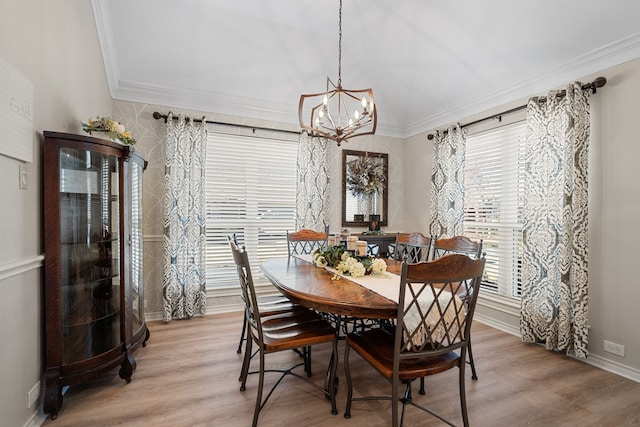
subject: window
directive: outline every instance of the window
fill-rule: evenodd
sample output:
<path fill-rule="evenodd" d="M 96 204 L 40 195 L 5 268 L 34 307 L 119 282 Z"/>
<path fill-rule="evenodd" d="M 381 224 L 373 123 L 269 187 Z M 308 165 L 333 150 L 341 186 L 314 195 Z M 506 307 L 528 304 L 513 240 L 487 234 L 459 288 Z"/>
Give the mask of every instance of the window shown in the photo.
<path fill-rule="evenodd" d="M 286 230 L 294 230 L 295 224 L 297 141 L 291 141 L 257 137 L 233 135 L 209 132 L 207 146 L 206 185 L 206 271 L 207 289 L 235 288 L 239 287 L 236 269 L 226 236 L 235 233 L 240 244 L 245 245 L 250 257 L 254 282 L 264 281 L 259 266 L 266 258 L 287 256 Z"/>
<path fill-rule="evenodd" d="M 516 123 L 478 133 L 467 137 L 464 174 L 465 192 L 463 229 L 466 236 L 475 240 L 483 239 L 483 250 L 486 254 L 485 276 L 482 285 L 485 290 L 505 297 L 521 298 L 522 243 L 525 139 L 525 121 Z"/>

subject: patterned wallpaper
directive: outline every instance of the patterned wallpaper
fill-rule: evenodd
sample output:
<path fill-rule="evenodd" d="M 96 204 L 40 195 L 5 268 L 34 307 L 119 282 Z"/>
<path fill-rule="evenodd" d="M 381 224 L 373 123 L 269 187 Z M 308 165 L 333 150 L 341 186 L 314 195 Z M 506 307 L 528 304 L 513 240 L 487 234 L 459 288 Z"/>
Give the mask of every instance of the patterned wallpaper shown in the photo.
<path fill-rule="evenodd" d="M 190 114 L 196 117 L 206 116 L 207 119 L 221 122 L 293 130 L 298 130 L 297 126 L 218 114 L 124 101 L 114 101 L 113 116 L 130 131 L 136 140 L 135 150 L 140 152 L 149 163 L 143 177 L 144 274 L 145 312 L 148 321 L 161 319 L 162 295 L 163 193 L 164 167 L 165 124 L 163 120 L 156 120 L 151 115 L 156 111 L 166 115 L 170 110 L 176 115 L 180 113 Z M 331 232 L 342 230 L 341 219 L 342 149 L 389 153 L 389 226 L 383 227 L 383 231 L 404 231 L 404 218 L 402 208 L 404 204 L 404 176 L 402 168 L 403 148 L 403 140 L 391 137 L 375 136 L 366 136 L 343 143 L 340 148 L 334 143 L 329 143 L 329 161 L 331 198 L 330 225 Z M 239 308 L 240 299 L 234 295 L 208 298 L 208 312 L 223 311 L 230 307 Z M 363 231 L 362 228 L 351 228 L 353 232 Z M 243 132 L 242 128 L 234 128 L 237 133 Z M 224 131 L 234 131 L 230 126 Z"/>

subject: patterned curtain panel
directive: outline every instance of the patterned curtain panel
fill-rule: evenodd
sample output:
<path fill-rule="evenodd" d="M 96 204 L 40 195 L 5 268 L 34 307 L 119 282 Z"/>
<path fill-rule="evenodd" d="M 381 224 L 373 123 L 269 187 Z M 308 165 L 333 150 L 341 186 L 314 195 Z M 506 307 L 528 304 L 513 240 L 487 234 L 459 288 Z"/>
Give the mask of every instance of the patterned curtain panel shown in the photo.
<path fill-rule="evenodd" d="M 435 137 L 433 167 L 431 179 L 431 212 L 430 233 L 439 237 L 451 237 L 462 234 L 462 225 L 464 210 L 464 184 L 463 175 L 466 141 L 462 130 L 459 124 L 451 127 L 446 131 L 437 131 Z"/>
<path fill-rule="evenodd" d="M 205 122 L 195 124 L 192 118 L 187 119 L 181 114 L 176 121 L 170 113 L 167 122 L 167 130 L 165 164 L 164 230 L 163 320 L 180 319 L 205 314 L 206 309 L 205 276 L 205 219 L 204 198 L 205 176 L 205 159 L 207 134 Z"/>
<path fill-rule="evenodd" d="M 557 92 L 550 92 L 543 103 L 534 97 L 527 105 L 527 122 L 523 249 L 523 266 L 520 328 L 523 342 L 544 342 L 548 350 L 565 351 L 569 355 L 584 358 L 588 356 L 588 193 L 587 184 L 589 130 L 589 91 L 582 91 L 580 82 L 567 87 L 565 97 L 557 97 Z"/>
<path fill-rule="evenodd" d="M 328 223 L 328 218 L 330 198 L 328 165 L 328 142 L 325 138 L 310 137 L 306 131 L 301 133 L 298 149 L 297 164 L 297 188 L 296 211 L 296 229 L 309 229 L 323 232 Z"/>

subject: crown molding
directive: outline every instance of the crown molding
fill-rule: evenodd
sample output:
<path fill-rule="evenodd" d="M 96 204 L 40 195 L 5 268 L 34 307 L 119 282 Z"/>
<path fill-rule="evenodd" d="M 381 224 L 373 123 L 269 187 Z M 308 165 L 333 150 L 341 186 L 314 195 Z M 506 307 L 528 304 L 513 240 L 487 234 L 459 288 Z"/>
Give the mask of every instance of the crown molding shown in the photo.
<path fill-rule="evenodd" d="M 107 2 L 98 0 L 91 0 L 97 31 L 99 41 L 103 58 L 103 61 L 107 79 L 111 97 L 115 98 L 114 92 L 118 86 L 120 79 L 120 68 L 118 58 L 114 48 L 115 45 L 112 31 L 111 16 L 107 6 Z"/>
<path fill-rule="evenodd" d="M 471 98 L 465 103 L 435 114 L 409 125 L 405 131 L 405 137 L 432 130 L 483 112 L 493 108 L 543 93 L 571 82 L 602 71 L 640 57 L 640 33 L 610 44 L 568 61 L 557 67 L 537 75 L 533 75 L 505 86 L 501 91 L 488 92 L 482 95 Z"/>

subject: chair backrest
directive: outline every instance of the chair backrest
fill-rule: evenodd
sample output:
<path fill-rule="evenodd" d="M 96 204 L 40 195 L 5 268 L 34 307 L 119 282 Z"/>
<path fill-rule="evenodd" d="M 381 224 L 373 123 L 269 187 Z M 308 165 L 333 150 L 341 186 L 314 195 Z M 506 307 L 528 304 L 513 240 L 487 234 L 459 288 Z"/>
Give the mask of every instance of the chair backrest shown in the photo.
<path fill-rule="evenodd" d="M 397 233 L 396 240 L 393 251 L 393 258 L 400 261 L 406 260 L 409 263 L 415 263 L 428 260 L 430 254 L 432 243 L 432 238 L 424 236 L 422 233 L 417 232 L 413 233 Z"/>
<path fill-rule="evenodd" d="M 434 238 L 433 251 L 433 259 L 436 259 L 446 254 L 453 253 L 464 254 L 476 259 L 482 257 L 483 242 L 482 240 L 478 241 L 473 241 L 465 236 L 455 236 L 450 238 Z"/>
<path fill-rule="evenodd" d="M 461 348 L 460 360 L 465 360 L 471 325 L 485 263 L 485 258 L 473 259 L 463 254 L 449 254 L 435 260 L 413 264 L 403 262 L 402 268 L 394 352 L 397 360 L 447 353 Z M 456 295 L 460 294 L 469 295 L 468 299 L 464 302 Z"/>
<path fill-rule="evenodd" d="M 252 334 L 257 337 L 262 337 L 262 326 L 260 320 L 260 316 L 255 289 L 252 277 L 248 254 L 244 247 L 240 248 L 236 243 L 235 236 L 228 236 L 229 243 L 233 256 L 234 262 L 237 268 L 238 277 L 241 287 L 241 294 L 245 304 L 245 316 Z"/>
<path fill-rule="evenodd" d="M 294 232 L 287 231 L 287 243 L 289 256 L 304 254 L 311 254 L 316 249 L 325 249 L 327 246 L 328 236 L 327 232 L 323 232 L 306 229 L 301 229 L 301 230 Z"/>

